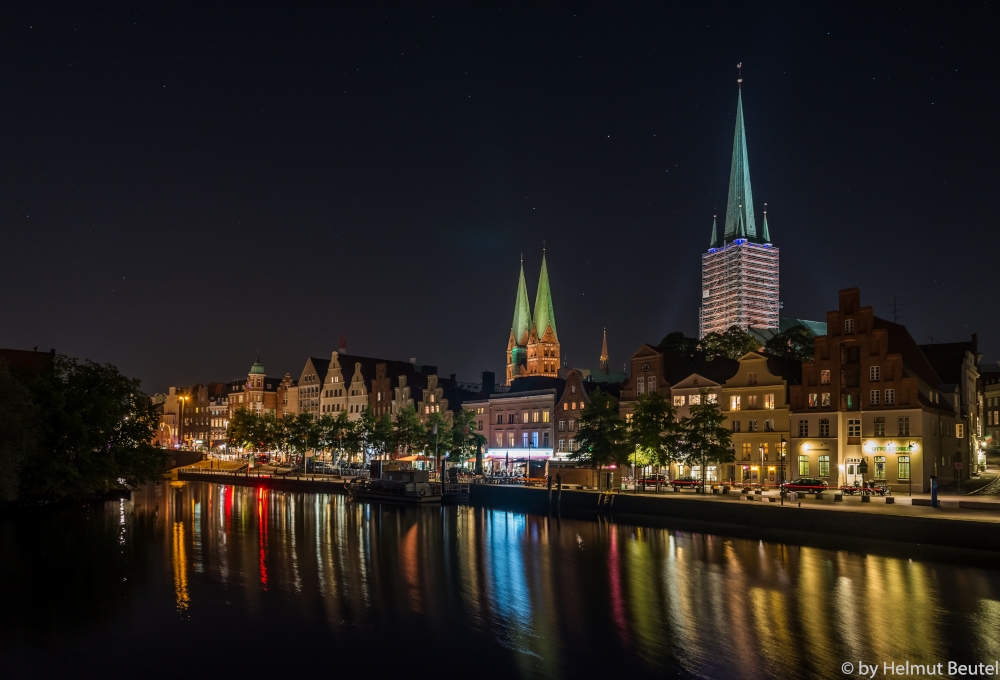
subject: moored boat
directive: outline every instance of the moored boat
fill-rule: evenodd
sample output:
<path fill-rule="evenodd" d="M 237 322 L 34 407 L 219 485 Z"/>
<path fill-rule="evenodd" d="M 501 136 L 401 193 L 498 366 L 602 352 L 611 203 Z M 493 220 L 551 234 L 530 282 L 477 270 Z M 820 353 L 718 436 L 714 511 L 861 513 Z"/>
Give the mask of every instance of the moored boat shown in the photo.
<path fill-rule="evenodd" d="M 359 478 L 351 480 L 345 487 L 348 494 L 357 498 L 419 504 L 428 503 L 440 503 L 442 498 L 441 484 L 428 482 L 428 472 L 420 470 L 387 470 L 379 478 Z"/>

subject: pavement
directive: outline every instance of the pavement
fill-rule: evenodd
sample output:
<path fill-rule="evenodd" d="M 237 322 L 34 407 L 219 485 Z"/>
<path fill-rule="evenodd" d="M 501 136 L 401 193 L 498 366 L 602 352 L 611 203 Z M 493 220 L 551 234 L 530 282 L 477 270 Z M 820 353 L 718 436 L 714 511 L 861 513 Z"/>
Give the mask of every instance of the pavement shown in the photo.
<path fill-rule="evenodd" d="M 885 497 L 872 497 L 870 502 L 863 502 L 860 496 L 844 496 L 842 501 L 834 501 L 832 492 L 828 492 L 821 501 L 811 496 L 797 499 L 794 503 L 786 498 L 782 506 L 777 489 L 753 496 L 753 501 L 746 500 L 747 496 L 740 494 L 698 494 L 690 490 L 640 493 L 634 495 L 678 499 L 688 499 L 693 502 L 764 503 L 771 507 L 798 508 L 808 508 L 838 512 L 852 512 L 876 515 L 890 515 L 924 517 L 957 520 L 1000 523 L 1000 468 L 990 466 L 979 478 L 963 482 L 963 494 L 957 494 L 957 488 L 939 493 L 939 508 L 929 506 L 930 494 L 892 495 L 893 503 L 887 503 Z M 980 507 L 959 507 L 959 503 L 971 503 Z M 623 495 L 633 495 L 631 491 L 622 491 Z"/>

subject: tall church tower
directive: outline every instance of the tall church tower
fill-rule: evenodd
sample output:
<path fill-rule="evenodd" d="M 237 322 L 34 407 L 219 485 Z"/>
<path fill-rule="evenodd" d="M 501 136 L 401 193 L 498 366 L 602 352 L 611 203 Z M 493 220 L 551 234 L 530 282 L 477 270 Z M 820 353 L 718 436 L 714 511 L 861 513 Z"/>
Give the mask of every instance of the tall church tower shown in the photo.
<path fill-rule="evenodd" d="M 545 256 L 544 251 L 533 317 L 529 306 L 524 276 L 522 258 L 513 322 L 507 348 L 507 385 L 512 384 L 513 380 L 522 376 L 539 376 L 558 377 L 560 365 L 560 345 L 557 334 L 554 312 Z"/>
<path fill-rule="evenodd" d="M 713 332 L 721 333 L 734 325 L 740 327 L 779 328 L 779 250 L 771 243 L 765 210 L 759 233 L 755 221 L 749 171 L 740 77 L 736 123 L 727 208 L 723 234 L 719 236 L 714 218 L 710 246 L 702 258 L 702 303 L 699 316 L 699 338 Z"/>
<path fill-rule="evenodd" d="M 510 385 L 515 378 L 527 373 L 527 347 L 532 330 L 532 321 L 525 282 L 522 257 L 513 321 L 507 349 L 506 385 Z"/>
<path fill-rule="evenodd" d="M 606 327 L 603 333 L 602 349 L 599 361 L 600 370 L 603 374 L 608 375 L 610 370 L 609 367 L 609 355 L 607 346 Z"/>

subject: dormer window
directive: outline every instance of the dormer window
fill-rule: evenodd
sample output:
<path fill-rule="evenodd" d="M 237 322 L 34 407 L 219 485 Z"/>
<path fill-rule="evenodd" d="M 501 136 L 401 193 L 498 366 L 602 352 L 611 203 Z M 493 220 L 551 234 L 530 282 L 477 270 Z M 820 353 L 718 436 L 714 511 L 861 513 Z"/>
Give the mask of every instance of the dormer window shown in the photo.
<path fill-rule="evenodd" d="M 846 319 L 844 325 L 844 331 L 846 335 L 854 335 L 854 319 Z"/>

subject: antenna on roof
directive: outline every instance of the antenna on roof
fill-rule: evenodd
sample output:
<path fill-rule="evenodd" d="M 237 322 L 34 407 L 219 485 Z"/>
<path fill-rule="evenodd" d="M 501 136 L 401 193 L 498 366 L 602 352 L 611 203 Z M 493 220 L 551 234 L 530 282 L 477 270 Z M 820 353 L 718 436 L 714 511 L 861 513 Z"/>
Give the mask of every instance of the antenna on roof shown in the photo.
<path fill-rule="evenodd" d="M 891 308 L 893 322 L 896 323 L 903 319 L 902 315 L 898 312 L 902 309 L 903 305 L 899 303 L 894 295 L 892 302 L 885 305 Z"/>

